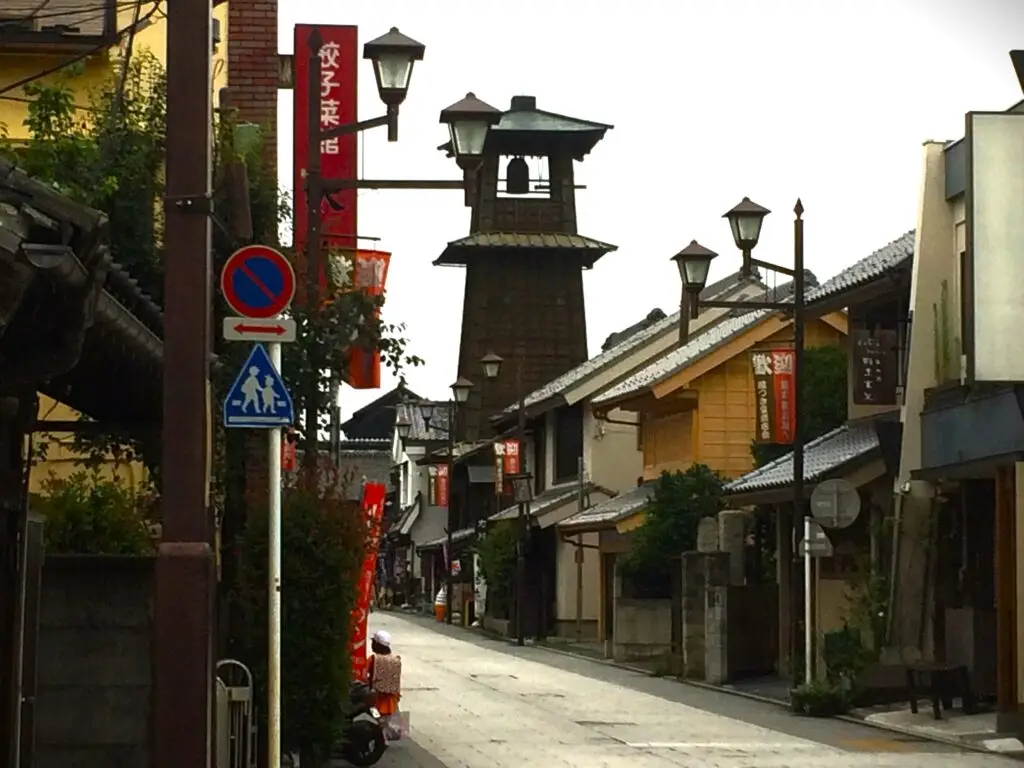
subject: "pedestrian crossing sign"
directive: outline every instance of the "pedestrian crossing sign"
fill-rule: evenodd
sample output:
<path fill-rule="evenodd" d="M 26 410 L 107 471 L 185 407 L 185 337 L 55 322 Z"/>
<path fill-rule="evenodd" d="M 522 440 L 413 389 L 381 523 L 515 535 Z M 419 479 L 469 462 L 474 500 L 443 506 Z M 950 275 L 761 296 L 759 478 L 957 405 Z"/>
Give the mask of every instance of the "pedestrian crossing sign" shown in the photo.
<path fill-rule="evenodd" d="M 284 382 L 263 345 L 256 343 L 226 397 L 223 406 L 224 427 L 229 428 L 276 428 L 291 425 L 294 421 L 294 406 Z"/>

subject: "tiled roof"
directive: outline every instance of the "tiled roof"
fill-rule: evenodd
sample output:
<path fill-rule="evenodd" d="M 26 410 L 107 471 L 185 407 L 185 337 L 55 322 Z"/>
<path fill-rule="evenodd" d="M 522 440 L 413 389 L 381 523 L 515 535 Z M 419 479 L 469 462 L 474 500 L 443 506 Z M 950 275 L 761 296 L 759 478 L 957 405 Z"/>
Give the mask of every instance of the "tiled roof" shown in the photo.
<path fill-rule="evenodd" d="M 647 505 L 654 492 L 655 482 L 651 481 L 643 484 L 629 491 L 609 499 L 574 515 L 558 524 L 560 528 L 570 528 L 615 523 L 633 514 Z"/>
<path fill-rule="evenodd" d="M 418 400 L 399 404 L 396 409 L 396 422 L 404 417 L 410 425 L 409 435 L 405 439 L 411 441 L 446 441 L 448 437 L 448 430 L 451 402 L 437 402 L 426 400 Z M 425 402 L 433 405 L 433 410 L 429 423 L 424 419 L 422 407 Z"/>
<path fill-rule="evenodd" d="M 393 524 L 390 530 L 398 533 L 402 535 L 407 535 L 418 517 L 422 500 L 422 494 L 417 494 L 415 500 L 403 509 L 400 516 Z"/>
<path fill-rule="evenodd" d="M 898 266 L 914 258 L 915 230 L 911 230 L 895 240 L 852 265 L 807 294 L 807 303 L 818 301 L 851 290 L 878 278 L 888 270 Z"/>
<path fill-rule="evenodd" d="M 578 482 L 546 490 L 532 500 L 528 509 L 529 516 L 535 517 L 558 508 L 576 498 L 579 493 Z M 491 522 L 516 519 L 518 512 L 518 504 L 515 504 L 499 512 L 489 518 Z M 584 488 L 584 495 L 597 491 L 610 495 L 611 493 L 592 483 L 588 482 Z"/>
<path fill-rule="evenodd" d="M 605 368 L 612 365 L 649 342 L 678 328 L 679 311 L 671 315 L 641 328 L 632 335 L 553 380 L 547 384 L 531 393 L 525 399 L 525 406 L 530 406 L 562 393 Z M 730 276 L 707 287 L 701 295 L 707 299 L 720 297 L 745 284 L 738 272 Z M 513 413 L 518 409 L 518 403 L 505 408 L 505 413 Z M 751 279 L 756 286 L 758 279 L 756 275 Z"/>
<path fill-rule="evenodd" d="M 451 534 L 453 543 L 457 543 L 470 538 L 475 534 L 475 529 L 469 528 L 455 531 Z M 444 546 L 447 541 L 447 535 L 445 535 L 417 546 L 417 550 L 424 550 Z"/>
<path fill-rule="evenodd" d="M 656 384 L 673 375 L 687 366 L 692 364 L 773 314 L 772 310 L 759 310 L 729 318 L 692 337 L 688 343 L 669 352 L 640 370 L 598 394 L 592 402 L 596 405 L 631 395 Z"/>
<path fill-rule="evenodd" d="M 816 439 L 805 446 L 804 455 L 804 480 L 813 482 L 833 470 L 878 448 L 879 442 L 874 427 L 869 424 L 844 425 Z M 793 455 L 790 453 L 727 484 L 726 493 L 737 494 L 788 487 L 793 482 Z"/>
<path fill-rule="evenodd" d="M 459 248 L 466 247 L 477 248 L 530 249 L 545 248 L 550 249 L 615 251 L 618 247 L 585 236 L 559 233 L 478 232 L 449 243 L 448 248 Z"/>
<path fill-rule="evenodd" d="M 608 335 L 600 351 L 604 352 L 612 348 L 631 337 L 637 333 L 666 318 L 666 314 L 659 308 L 654 308 L 641 320 L 618 332 L 614 332 Z"/>

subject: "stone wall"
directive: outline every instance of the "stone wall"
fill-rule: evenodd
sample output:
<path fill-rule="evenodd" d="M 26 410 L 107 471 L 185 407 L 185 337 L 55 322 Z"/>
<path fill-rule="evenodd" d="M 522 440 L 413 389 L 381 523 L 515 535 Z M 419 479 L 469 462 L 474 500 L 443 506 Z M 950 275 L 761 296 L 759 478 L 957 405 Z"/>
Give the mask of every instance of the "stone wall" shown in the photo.
<path fill-rule="evenodd" d="M 150 558 L 90 556 L 49 556 L 43 569 L 38 647 L 35 746 L 35 768 L 147 768 L 151 763 L 152 667 L 154 560 Z"/>
<path fill-rule="evenodd" d="M 656 657 L 669 653 L 671 649 L 671 615 L 672 605 L 670 600 L 634 599 L 617 597 L 615 607 L 615 624 L 613 658 L 619 661 Z"/>

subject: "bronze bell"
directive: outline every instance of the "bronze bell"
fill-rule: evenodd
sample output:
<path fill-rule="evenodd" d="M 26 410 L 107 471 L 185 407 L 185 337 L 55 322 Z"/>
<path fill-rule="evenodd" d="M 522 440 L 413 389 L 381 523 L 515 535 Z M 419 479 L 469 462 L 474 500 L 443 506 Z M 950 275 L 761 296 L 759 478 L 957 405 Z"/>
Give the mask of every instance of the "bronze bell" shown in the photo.
<path fill-rule="evenodd" d="M 508 164 L 506 174 L 506 193 L 512 195 L 524 195 L 530 193 L 530 188 L 529 169 L 527 163 L 523 157 L 513 157 Z"/>

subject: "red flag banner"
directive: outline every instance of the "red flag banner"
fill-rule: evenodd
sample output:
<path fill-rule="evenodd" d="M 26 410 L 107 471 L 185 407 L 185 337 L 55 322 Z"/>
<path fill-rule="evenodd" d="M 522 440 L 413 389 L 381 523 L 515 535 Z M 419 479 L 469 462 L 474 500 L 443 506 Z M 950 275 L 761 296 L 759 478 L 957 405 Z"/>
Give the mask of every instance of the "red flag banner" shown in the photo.
<path fill-rule="evenodd" d="M 373 250 L 358 250 L 353 252 L 351 285 L 353 290 L 361 290 L 372 296 L 380 296 L 385 291 L 391 256 L 388 252 Z M 355 346 L 350 349 L 348 357 L 348 384 L 355 389 L 378 389 L 381 384 L 381 357 L 378 349 L 371 349 L 359 346 Z"/>
<path fill-rule="evenodd" d="M 320 93 L 321 97 L 320 125 L 323 130 L 357 121 L 358 31 L 356 26 L 316 25 L 296 25 L 294 30 L 293 147 L 294 245 L 299 252 L 305 249 L 308 223 L 307 197 L 305 191 L 305 170 L 310 138 L 309 111 L 309 62 L 311 54 L 309 38 L 314 29 L 318 29 L 324 41 L 320 51 L 321 71 Z M 333 207 L 325 200 L 320 203 L 321 229 L 325 247 L 355 248 L 357 232 L 357 190 L 353 188 L 332 193 Z M 356 179 L 358 147 L 356 133 L 325 140 L 321 146 L 321 174 L 324 179 Z M 327 291 L 327 272 L 322 267 L 320 277 L 321 296 Z"/>
<path fill-rule="evenodd" d="M 506 480 L 506 475 L 520 473 L 520 456 L 519 443 L 517 439 L 507 439 L 499 441 L 494 444 L 495 458 L 495 494 L 513 495 L 514 491 L 510 481 Z"/>
<path fill-rule="evenodd" d="M 367 637 L 368 633 L 368 616 L 376 573 L 377 557 L 386 491 L 385 485 L 380 483 L 366 483 L 363 488 L 361 509 L 368 531 L 367 543 L 351 621 L 351 634 L 350 647 L 354 680 L 365 680 L 368 669 Z"/>

